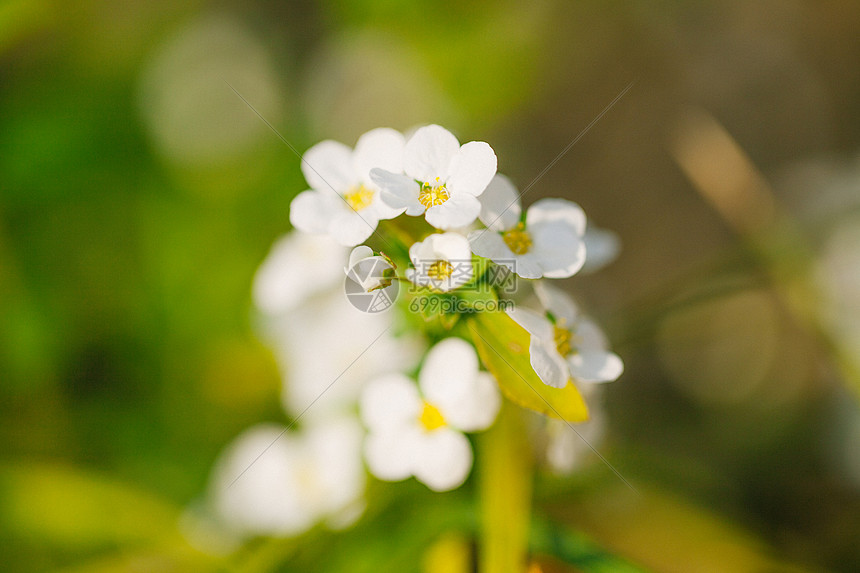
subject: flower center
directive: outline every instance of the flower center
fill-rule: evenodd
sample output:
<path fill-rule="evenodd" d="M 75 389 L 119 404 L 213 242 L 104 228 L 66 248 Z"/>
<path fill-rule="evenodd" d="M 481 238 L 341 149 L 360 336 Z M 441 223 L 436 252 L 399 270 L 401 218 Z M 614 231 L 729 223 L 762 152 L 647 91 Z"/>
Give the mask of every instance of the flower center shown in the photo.
<path fill-rule="evenodd" d="M 436 407 L 426 402 L 424 402 L 423 410 L 419 418 L 419 420 L 425 430 L 429 432 L 437 429 L 446 425 L 445 419 Z"/>
<path fill-rule="evenodd" d="M 513 253 L 518 255 L 522 255 L 528 252 L 532 245 L 532 239 L 528 232 L 526 232 L 524 224 L 520 222 L 512 229 L 506 232 L 502 235 L 504 241 Z"/>
<path fill-rule="evenodd" d="M 572 339 L 573 337 L 571 332 L 565 328 L 555 325 L 553 326 L 554 332 L 554 340 L 559 353 L 564 357 L 568 355 L 573 351 L 572 344 Z"/>
<path fill-rule="evenodd" d="M 363 185 L 361 185 L 352 188 L 344 194 L 344 198 L 351 208 L 356 211 L 360 211 L 370 206 L 374 196 L 374 191 L 367 188 Z"/>
<path fill-rule="evenodd" d="M 454 269 L 454 267 L 448 261 L 442 260 L 438 260 L 430 265 L 427 271 L 427 276 L 432 279 L 437 280 L 441 280 L 450 277 Z"/>
<path fill-rule="evenodd" d="M 442 204 L 450 198 L 450 195 L 444 183 L 439 184 L 439 177 L 437 177 L 435 181 L 435 185 L 427 182 L 423 183 L 419 192 L 418 199 L 421 204 L 426 208 Z"/>

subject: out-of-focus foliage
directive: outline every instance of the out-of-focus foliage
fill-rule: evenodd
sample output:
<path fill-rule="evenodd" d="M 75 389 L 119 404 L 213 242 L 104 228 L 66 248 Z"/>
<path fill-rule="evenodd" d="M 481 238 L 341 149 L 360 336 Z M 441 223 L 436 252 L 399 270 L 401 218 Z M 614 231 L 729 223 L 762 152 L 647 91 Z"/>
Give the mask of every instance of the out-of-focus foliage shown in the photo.
<path fill-rule="evenodd" d="M 251 277 L 274 240 L 288 228 L 288 204 L 305 186 L 295 153 L 328 136 L 352 145 L 357 135 L 381 124 L 404 130 L 431 121 L 451 126 L 466 140 L 490 140 L 521 190 L 529 185 L 625 85 L 637 79 L 636 86 L 526 193 L 524 203 L 550 194 L 578 201 L 600 225 L 619 231 L 622 257 L 601 274 L 568 281 L 607 323 L 627 373 L 606 392 L 610 434 L 601 452 L 644 493 L 637 500 L 599 460 L 571 480 L 543 475 L 535 485 L 536 511 L 530 542 L 532 566 L 550 571 L 856 571 L 860 566 L 860 413 L 857 406 L 858 327 L 854 246 L 860 206 L 860 66 L 860 7 L 854 2 L 711 1 L 702 3 L 504 2 L 219 2 L 10 0 L 0 5 L 0 517 L 0 559 L 4 571 L 419 571 L 427 562 L 472 559 L 480 531 L 473 479 L 459 492 L 438 496 L 409 483 L 371 490 L 367 514 L 347 532 L 313 531 L 294 541 L 255 540 L 231 556 L 195 545 L 187 527 L 218 453 L 237 433 L 263 420 L 284 423 L 276 361 L 255 333 L 250 302 Z M 757 173 L 782 217 L 775 226 L 740 230 L 708 193 L 749 189 L 747 175 Z M 678 153 L 678 141 L 711 142 L 677 137 L 691 108 L 704 110 L 725 133 L 735 155 L 705 154 L 723 187 L 708 188 L 693 154 Z M 286 146 L 229 87 L 233 86 L 284 136 Z"/>

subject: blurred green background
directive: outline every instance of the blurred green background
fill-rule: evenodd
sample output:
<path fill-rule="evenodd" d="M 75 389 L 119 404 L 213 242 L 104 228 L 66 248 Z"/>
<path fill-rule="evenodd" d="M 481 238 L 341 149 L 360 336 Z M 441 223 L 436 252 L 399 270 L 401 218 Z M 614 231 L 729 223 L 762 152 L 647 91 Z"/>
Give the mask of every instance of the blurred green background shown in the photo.
<path fill-rule="evenodd" d="M 618 231 L 624 246 L 620 260 L 599 274 L 565 281 L 606 325 L 628 371 L 606 390 L 610 429 L 604 453 L 626 477 L 647 492 L 647 503 L 629 510 L 616 477 L 598 463 L 571 480 L 548 480 L 537 489 L 537 509 L 581 532 L 589 542 L 651 571 L 741 571 L 860 570 L 860 255 L 860 3 L 849 1 L 570 2 L 341 0 L 333 2 L 76 1 L 6 0 L 0 3 L 0 454 L 0 560 L 3 571 L 126 571 L 269 570 L 266 559 L 224 563 L 185 546 L 177 521 L 184 508 L 201 498 L 216 454 L 240 431 L 260 421 L 281 421 L 279 373 L 269 350 L 256 338 L 249 291 L 253 274 L 274 240 L 288 229 L 289 199 L 305 188 L 296 155 L 229 89 L 232 84 L 299 152 L 325 137 L 351 144 L 367 129 L 441 123 L 465 140 L 488 140 L 499 157 L 499 168 L 524 189 L 628 83 L 634 86 L 523 198 L 559 196 L 578 201 L 598 225 Z M 370 519 L 343 539 L 323 535 L 306 540 L 306 558 L 277 570 L 318 571 L 307 556 L 328 547 L 386 554 L 389 520 L 376 528 Z M 403 549 L 415 570 L 426 547 L 417 541 Z M 544 571 L 578 570 L 546 563 Z"/>

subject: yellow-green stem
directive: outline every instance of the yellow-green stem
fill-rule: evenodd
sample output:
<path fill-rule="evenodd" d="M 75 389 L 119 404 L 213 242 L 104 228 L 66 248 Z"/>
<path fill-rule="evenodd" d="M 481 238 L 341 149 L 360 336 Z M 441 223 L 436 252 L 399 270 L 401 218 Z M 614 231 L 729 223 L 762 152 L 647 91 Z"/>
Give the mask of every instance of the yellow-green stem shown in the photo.
<path fill-rule="evenodd" d="M 523 411 L 505 401 L 495 425 L 478 437 L 478 456 L 481 515 L 481 540 L 479 552 L 479 573 L 525 573 L 527 565 L 528 542 L 531 508 L 533 464 L 523 417 Z"/>

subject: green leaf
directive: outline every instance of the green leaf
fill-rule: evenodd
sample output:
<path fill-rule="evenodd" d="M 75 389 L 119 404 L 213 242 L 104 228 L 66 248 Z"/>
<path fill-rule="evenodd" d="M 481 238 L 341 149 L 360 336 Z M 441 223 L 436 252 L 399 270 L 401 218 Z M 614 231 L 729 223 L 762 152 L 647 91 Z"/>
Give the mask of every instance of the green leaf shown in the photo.
<path fill-rule="evenodd" d="M 534 371 L 529 361 L 529 347 L 530 335 L 504 312 L 483 312 L 469 319 L 468 326 L 479 355 L 483 363 L 496 379 L 503 394 L 511 401 L 518 405 L 535 411 L 550 417 L 562 419 L 571 422 L 582 422 L 588 419 L 588 412 L 585 402 L 574 384 L 570 382 L 562 389 L 553 388 L 543 383 Z"/>

